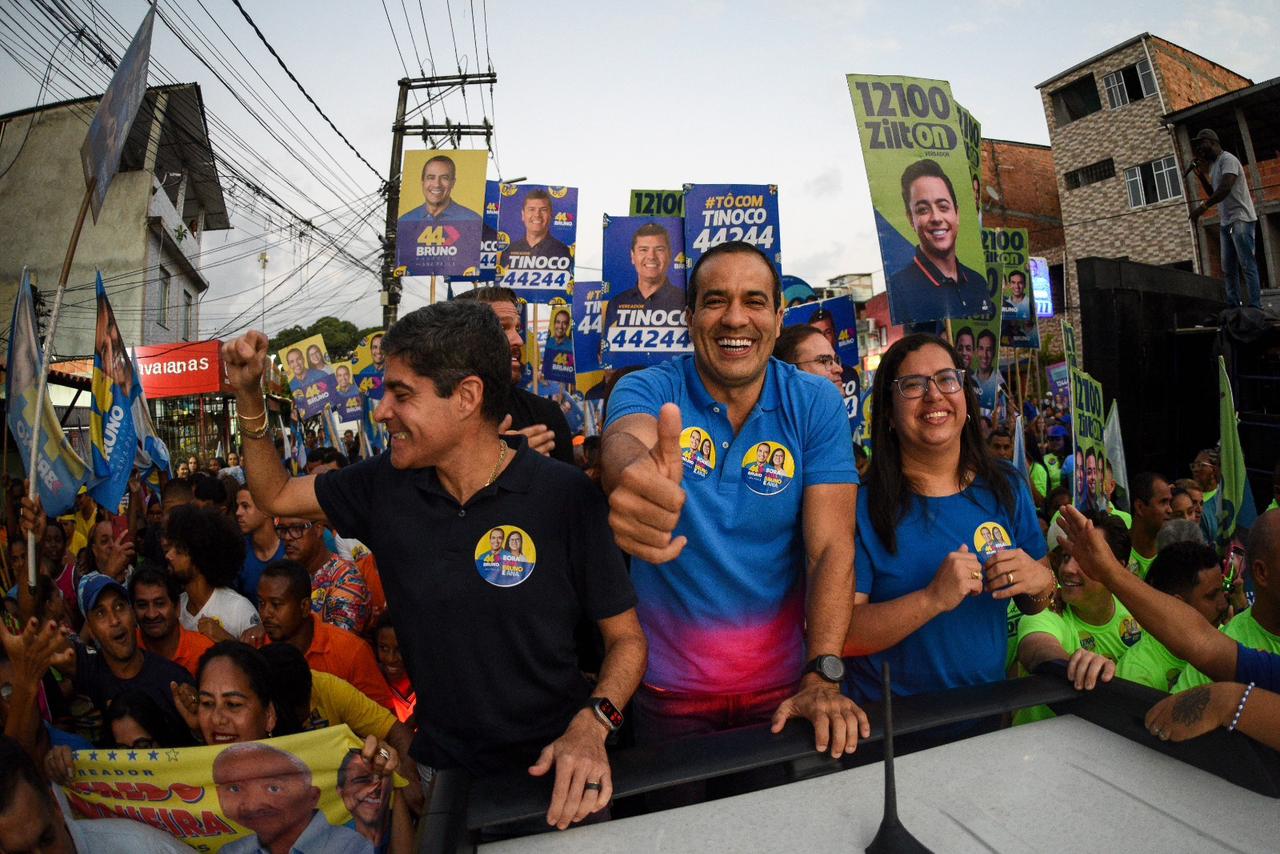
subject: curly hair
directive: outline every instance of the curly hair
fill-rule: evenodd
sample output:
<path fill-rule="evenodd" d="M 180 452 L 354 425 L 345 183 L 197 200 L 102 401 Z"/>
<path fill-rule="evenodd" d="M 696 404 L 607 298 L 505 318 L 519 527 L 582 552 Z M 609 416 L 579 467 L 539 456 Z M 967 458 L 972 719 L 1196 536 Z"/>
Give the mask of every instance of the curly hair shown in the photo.
<path fill-rule="evenodd" d="M 230 517 L 218 509 L 190 504 L 177 507 L 170 512 L 164 534 L 172 545 L 187 554 L 196 568 L 213 587 L 231 587 L 239 574 L 245 561 L 245 543 L 237 525 Z"/>

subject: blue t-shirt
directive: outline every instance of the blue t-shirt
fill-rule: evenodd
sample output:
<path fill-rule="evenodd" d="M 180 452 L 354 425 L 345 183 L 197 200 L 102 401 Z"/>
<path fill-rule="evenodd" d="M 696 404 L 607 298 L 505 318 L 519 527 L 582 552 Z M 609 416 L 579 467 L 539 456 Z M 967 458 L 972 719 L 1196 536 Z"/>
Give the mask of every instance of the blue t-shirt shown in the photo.
<path fill-rule="evenodd" d="M 1255 683 L 1257 687 L 1274 692 L 1280 691 L 1280 655 L 1265 651 L 1248 648 L 1242 645 L 1238 645 L 1236 680 L 1241 683 Z"/>
<path fill-rule="evenodd" d="M 891 601 L 928 586 L 947 555 L 964 545 L 983 562 L 1000 548 L 1020 548 L 1037 561 L 1048 553 L 1026 482 L 1009 466 L 1008 475 L 1016 497 L 1012 516 L 1000 508 L 990 487 L 981 479 L 953 496 L 917 498 L 896 529 L 897 553 L 890 554 L 870 523 L 869 504 L 876 499 L 865 492 L 859 496 L 856 535 L 856 591 L 869 595 L 871 603 Z M 895 695 L 914 695 L 960 686 L 998 682 L 1005 678 L 1008 600 L 995 599 L 989 591 L 966 599 L 955 609 L 935 617 L 895 646 L 880 653 L 850 659 L 848 670 L 851 693 L 856 702 L 878 702 L 881 695 L 881 661 L 889 661 Z"/>
<path fill-rule="evenodd" d="M 267 564 L 285 558 L 285 547 L 283 541 L 280 541 L 277 550 L 268 560 L 264 561 L 257 558 L 251 536 L 245 535 L 246 554 L 244 563 L 238 580 L 237 589 L 256 606 L 258 605 L 258 583 L 261 575 Z"/>
<path fill-rule="evenodd" d="M 698 375 L 692 354 L 629 375 L 619 382 L 608 404 L 609 423 L 632 414 L 656 415 L 664 402 L 678 403 L 682 414 L 683 487 L 688 496 L 674 534 L 689 539 L 677 560 L 658 566 L 633 558 L 631 570 L 639 601 L 638 615 L 649 639 L 648 685 L 690 693 L 742 693 L 782 687 L 797 682 L 804 665 L 804 542 L 802 526 L 803 493 L 809 485 L 858 483 L 844 405 L 832 383 L 773 359 L 768 363 L 761 398 L 735 437 L 726 405 L 713 399 Z"/>

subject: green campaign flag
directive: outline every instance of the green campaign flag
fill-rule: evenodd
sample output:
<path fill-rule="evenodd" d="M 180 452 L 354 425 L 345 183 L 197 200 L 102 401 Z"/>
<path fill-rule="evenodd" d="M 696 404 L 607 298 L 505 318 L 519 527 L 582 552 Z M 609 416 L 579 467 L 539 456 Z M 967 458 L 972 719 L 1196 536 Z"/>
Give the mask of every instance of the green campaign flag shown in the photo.
<path fill-rule="evenodd" d="M 1221 550 L 1229 546 L 1238 526 L 1247 528 L 1252 525 L 1256 514 L 1247 495 L 1247 474 L 1237 426 L 1238 418 L 1234 403 L 1230 380 L 1223 357 L 1219 355 L 1220 449 L 1221 483 L 1218 505 L 1217 545 Z"/>
<path fill-rule="evenodd" d="M 1104 434 L 1105 416 L 1101 384 L 1084 371 L 1069 369 L 1072 417 L 1074 462 L 1072 492 L 1074 506 L 1082 510 L 1096 510 L 1100 505 L 1101 472 L 1105 469 L 1106 453 Z"/>

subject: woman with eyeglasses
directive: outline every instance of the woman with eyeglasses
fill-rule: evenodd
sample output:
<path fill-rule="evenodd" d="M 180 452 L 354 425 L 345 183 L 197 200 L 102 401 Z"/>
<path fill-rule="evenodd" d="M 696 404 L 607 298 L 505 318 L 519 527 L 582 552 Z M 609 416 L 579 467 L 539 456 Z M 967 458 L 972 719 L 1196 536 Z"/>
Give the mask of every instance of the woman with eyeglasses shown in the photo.
<path fill-rule="evenodd" d="M 859 703 L 879 701 L 881 662 L 890 663 L 895 695 L 911 695 L 1003 680 L 1007 646 L 1006 609 L 1011 598 L 1023 613 L 1038 613 L 1052 600 L 1055 584 L 1046 559 L 1047 549 L 1028 487 L 1012 466 L 994 456 L 983 441 L 977 423 L 977 392 L 953 347 L 933 335 L 914 334 L 897 341 L 883 356 L 872 389 L 872 444 L 875 450 L 857 502 L 855 605 L 844 653 L 853 658 L 849 669 L 852 697 Z"/>

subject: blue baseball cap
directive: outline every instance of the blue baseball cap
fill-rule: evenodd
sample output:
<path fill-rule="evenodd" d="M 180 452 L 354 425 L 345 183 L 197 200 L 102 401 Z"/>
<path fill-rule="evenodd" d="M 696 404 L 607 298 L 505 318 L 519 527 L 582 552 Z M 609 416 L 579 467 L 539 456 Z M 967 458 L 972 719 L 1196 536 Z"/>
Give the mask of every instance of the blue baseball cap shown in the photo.
<path fill-rule="evenodd" d="M 1056 425 L 1049 428 L 1047 435 L 1052 438 L 1065 438 L 1068 436 L 1068 432 L 1065 427 Z"/>
<path fill-rule="evenodd" d="M 100 572 L 93 572 L 85 575 L 80 581 L 77 588 L 77 600 L 81 613 L 87 616 L 103 593 L 108 590 L 115 590 L 129 602 L 129 595 L 127 589 L 113 578 Z"/>

